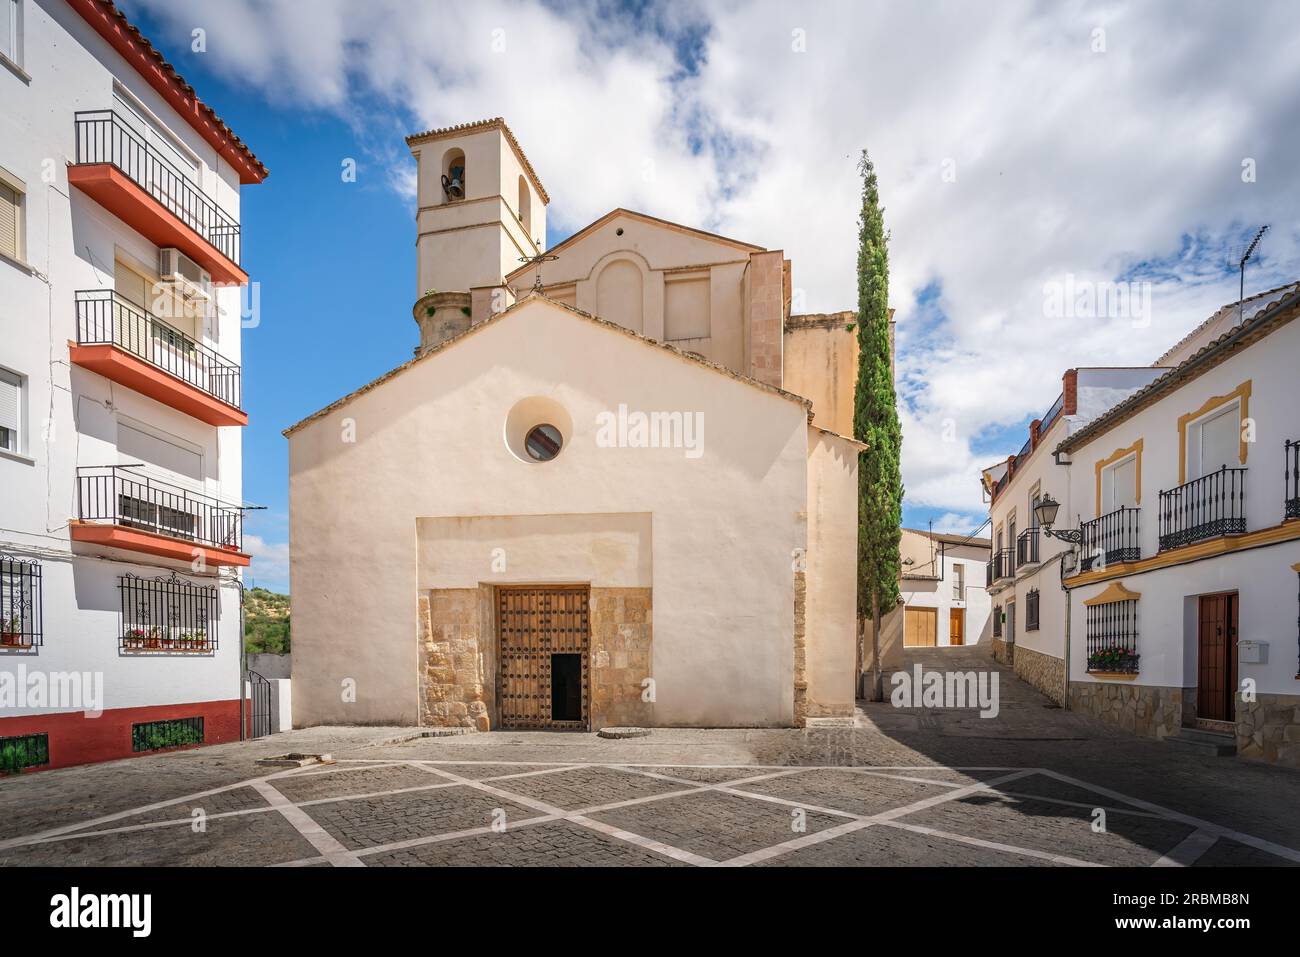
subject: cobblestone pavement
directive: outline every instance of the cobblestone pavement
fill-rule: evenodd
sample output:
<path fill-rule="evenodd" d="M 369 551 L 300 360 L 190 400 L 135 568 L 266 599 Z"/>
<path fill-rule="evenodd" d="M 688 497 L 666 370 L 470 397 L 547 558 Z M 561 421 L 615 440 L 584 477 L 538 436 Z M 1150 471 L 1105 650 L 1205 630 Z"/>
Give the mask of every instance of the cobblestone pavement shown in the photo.
<path fill-rule="evenodd" d="M 582 734 L 504 733 L 422 738 L 420 729 L 318 728 L 248 742 L 0 780 L 0 865 L 565 866 L 733 866 L 900 865 L 1167 866 L 1292 865 L 1300 863 L 1300 825 L 1295 822 L 1300 773 L 1223 758 L 1204 758 L 1116 731 L 1082 715 L 1061 711 L 974 649 L 936 649 L 917 657 L 926 669 L 984 670 L 999 674 L 999 716 L 982 720 L 975 711 L 863 706 L 853 727 L 795 730 L 656 730 L 650 737 L 613 741 Z M 286 769 L 257 764 L 258 759 L 289 751 L 332 753 L 336 763 Z"/>

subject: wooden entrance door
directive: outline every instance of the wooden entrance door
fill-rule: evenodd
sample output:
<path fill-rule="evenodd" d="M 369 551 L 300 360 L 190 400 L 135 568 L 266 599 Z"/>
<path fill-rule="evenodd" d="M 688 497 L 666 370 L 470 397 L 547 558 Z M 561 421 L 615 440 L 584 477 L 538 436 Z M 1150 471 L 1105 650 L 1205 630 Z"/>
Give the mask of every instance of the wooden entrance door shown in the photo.
<path fill-rule="evenodd" d="M 904 647 L 934 647 L 937 643 L 937 608 L 907 607 L 905 611 L 905 620 Z"/>
<path fill-rule="evenodd" d="M 1238 597 L 1235 593 L 1201 596 L 1199 600 L 1198 625 L 1198 685 L 1197 718 L 1226 721 L 1235 721 L 1235 694 L 1237 683 L 1237 647 Z"/>
<path fill-rule="evenodd" d="M 502 729 L 553 729 L 588 730 L 590 701 L 589 646 L 589 587 L 583 586 L 500 586 L 497 599 L 497 623 L 499 642 L 497 693 Z"/>
<path fill-rule="evenodd" d="M 964 633 L 965 609 L 959 608 L 950 608 L 950 645 L 957 646 L 964 645 Z"/>

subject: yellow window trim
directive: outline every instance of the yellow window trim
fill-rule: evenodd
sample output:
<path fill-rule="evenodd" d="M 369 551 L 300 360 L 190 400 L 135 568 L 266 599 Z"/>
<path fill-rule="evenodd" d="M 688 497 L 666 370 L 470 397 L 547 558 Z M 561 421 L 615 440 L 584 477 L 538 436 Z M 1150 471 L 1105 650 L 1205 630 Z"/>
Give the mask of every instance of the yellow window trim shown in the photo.
<path fill-rule="evenodd" d="M 1236 400 L 1240 400 L 1240 420 L 1244 422 L 1249 416 L 1248 406 L 1252 387 L 1252 380 L 1247 380 L 1226 395 L 1211 397 L 1198 409 L 1180 416 L 1178 420 L 1179 438 L 1179 485 L 1184 484 L 1187 480 L 1186 476 L 1187 460 L 1186 452 L 1187 446 L 1187 429 L 1192 422 L 1223 406 L 1227 405 Z M 1240 443 L 1239 459 L 1241 465 L 1245 465 L 1247 460 L 1248 444 L 1243 438 Z"/>
<path fill-rule="evenodd" d="M 1130 446 L 1115 450 L 1112 454 L 1096 463 L 1095 468 L 1096 506 L 1094 517 L 1100 517 L 1102 513 L 1102 472 L 1109 466 L 1132 454 L 1136 454 L 1136 503 L 1140 505 L 1142 482 L 1142 453 L 1144 440 L 1140 438 Z"/>
<path fill-rule="evenodd" d="M 1109 586 L 1097 595 L 1083 602 L 1084 606 L 1093 606 L 1140 599 L 1141 594 L 1127 589 L 1120 581 L 1113 581 Z"/>

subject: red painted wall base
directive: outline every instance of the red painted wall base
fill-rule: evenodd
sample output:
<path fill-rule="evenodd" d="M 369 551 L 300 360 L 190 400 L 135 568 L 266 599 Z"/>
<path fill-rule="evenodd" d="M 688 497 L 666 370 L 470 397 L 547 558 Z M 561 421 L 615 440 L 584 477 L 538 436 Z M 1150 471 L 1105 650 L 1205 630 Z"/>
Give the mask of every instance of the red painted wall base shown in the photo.
<path fill-rule="evenodd" d="M 231 700 L 107 710 L 97 718 L 86 717 L 82 712 L 64 712 L 0 718 L 0 738 L 43 733 L 48 735 L 50 763 L 39 769 L 56 768 L 136 756 L 132 749 L 132 728 L 133 724 L 180 718 L 203 717 L 205 745 L 239 740 L 239 700 Z"/>

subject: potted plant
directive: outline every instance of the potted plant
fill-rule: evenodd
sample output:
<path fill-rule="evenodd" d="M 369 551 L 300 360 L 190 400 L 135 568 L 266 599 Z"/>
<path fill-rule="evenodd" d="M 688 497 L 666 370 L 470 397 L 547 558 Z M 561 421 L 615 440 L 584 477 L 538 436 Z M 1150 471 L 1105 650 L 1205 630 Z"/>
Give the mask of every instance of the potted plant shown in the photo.
<path fill-rule="evenodd" d="M 1140 655 L 1131 649 L 1119 647 L 1105 649 L 1092 653 L 1088 658 L 1088 670 L 1092 672 L 1113 673 L 1137 673 Z"/>
<path fill-rule="evenodd" d="M 7 618 L 0 619 L 0 645 L 9 646 L 17 646 L 23 644 L 22 621 L 20 614 L 15 613 Z"/>

